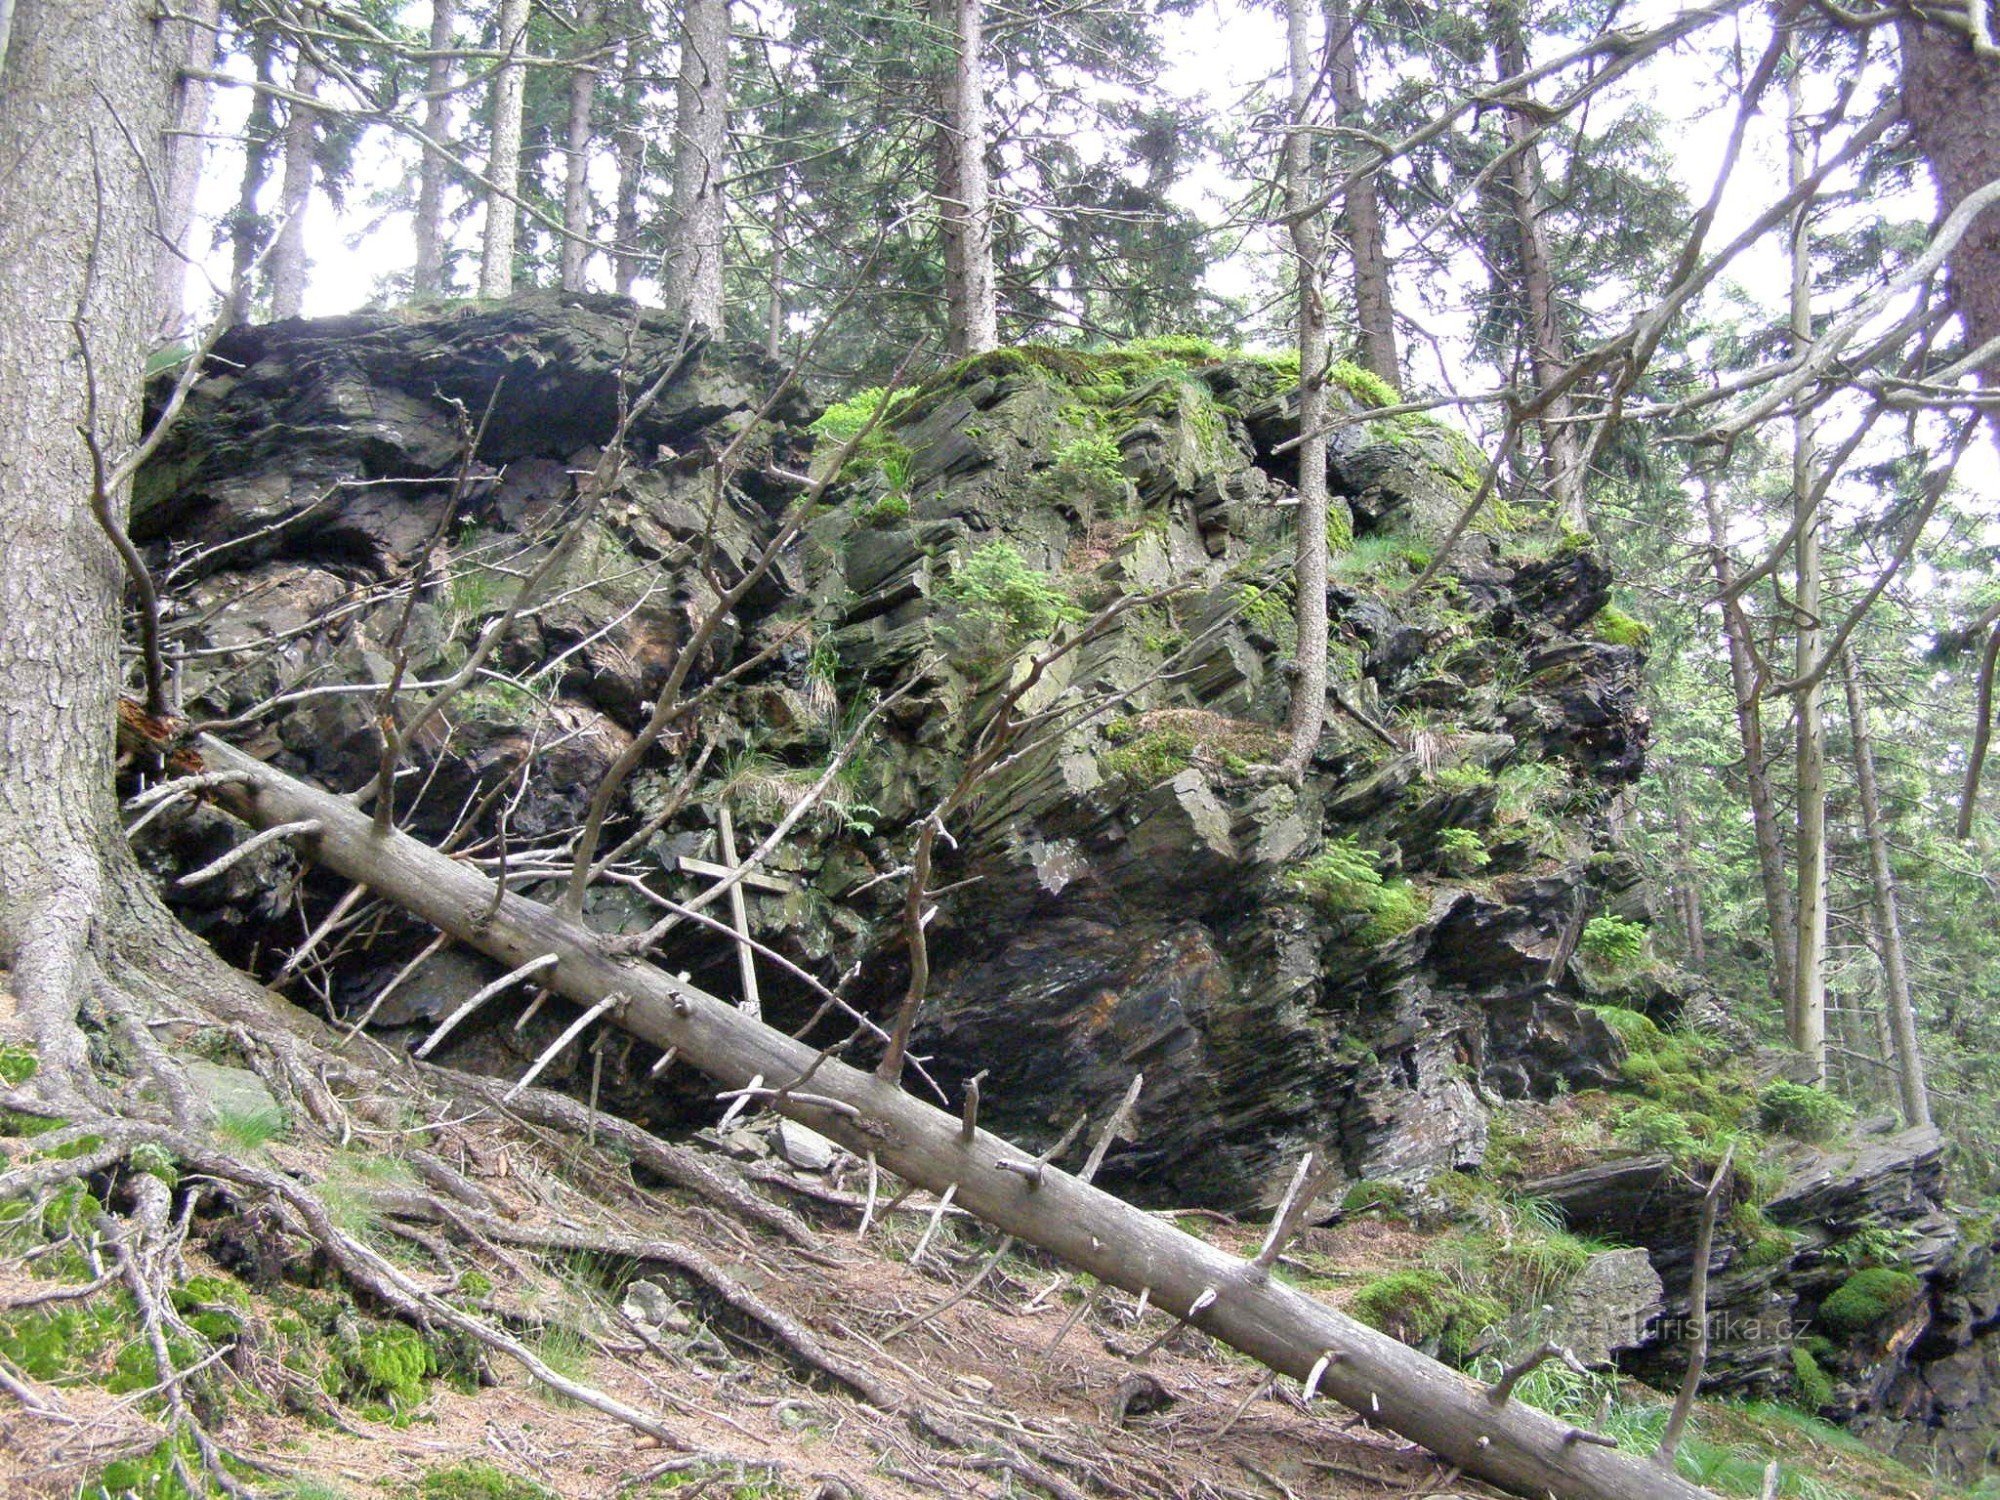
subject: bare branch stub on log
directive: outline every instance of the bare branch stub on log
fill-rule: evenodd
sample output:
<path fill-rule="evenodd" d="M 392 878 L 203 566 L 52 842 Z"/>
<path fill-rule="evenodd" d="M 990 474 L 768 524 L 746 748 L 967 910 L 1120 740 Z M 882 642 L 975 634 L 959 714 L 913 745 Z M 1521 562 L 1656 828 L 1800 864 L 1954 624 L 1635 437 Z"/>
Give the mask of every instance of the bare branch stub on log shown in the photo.
<path fill-rule="evenodd" d="M 771 1105 L 913 1183 L 940 1191 L 955 1184 L 955 1203 L 995 1227 L 1041 1247 L 1102 1280 L 1193 1312 L 1195 1326 L 1284 1374 L 1304 1380 L 1329 1348 L 1342 1352 L 1321 1374 L 1324 1391 L 1472 1474 L 1522 1494 L 1580 1500 L 1695 1500 L 1706 1492 L 1648 1462 L 1572 1439 L 1570 1425 L 1515 1401 L 1496 1407 L 1482 1385 L 1191 1236 L 1051 1166 L 1035 1188 L 995 1164 L 1021 1156 L 984 1130 L 963 1142 L 960 1119 L 906 1094 L 896 1085 L 833 1060 L 814 1079 L 817 1094 L 855 1108 L 852 1121 L 795 1095 Z M 316 858 L 509 967 L 546 952 L 559 955 L 554 982 L 569 999 L 587 1007 L 622 993 L 616 1023 L 661 1049 L 670 1047 L 726 1088 L 741 1088 L 754 1079 L 797 1077 L 817 1050 L 746 1016 L 736 1006 L 646 965 L 621 961 L 594 934 L 550 908 L 509 891 L 483 928 L 473 921 L 492 904 L 492 885 L 482 874 L 396 831 L 381 836 L 353 803 L 307 786 L 211 738 L 198 744 L 209 769 L 243 771 L 250 781 L 220 794 L 222 805 L 258 827 L 305 819 L 320 819 Z"/>

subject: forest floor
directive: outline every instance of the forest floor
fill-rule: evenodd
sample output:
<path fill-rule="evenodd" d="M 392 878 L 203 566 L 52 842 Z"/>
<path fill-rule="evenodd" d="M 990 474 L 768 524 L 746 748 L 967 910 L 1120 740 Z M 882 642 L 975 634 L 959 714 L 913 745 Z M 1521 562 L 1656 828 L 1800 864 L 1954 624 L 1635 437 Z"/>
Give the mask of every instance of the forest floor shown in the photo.
<path fill-rule="evenodd" d="M 1488 1495 L 1492 1492 L 1328 1399 L 1305 1405 L 1294 1385 L 1123 1293 L 1081 1282 L 1033 1250 L 1000 1255 L 990 1230 L 885 1176 L 870 1192 L 867 1167 L 840 1152 L 819 1172 L 787 1165 L 766 1121 L 744 1120 L 712 1142 L 709 1164 L 788 1209 L 789 1235 L 748 1223 L 722 1201 L 658 1184 L 618 1141 L 532 1122 L 503 1107 L 446 1103 L 404 1064 L 390 1064 L 417 1086 L 388 1098 L 347 1087 L 344 1142 L 281 1114 L 225 1109 L 213 1132 L 221 1155 L 312 1191 L 338 1226 L 420 1290 L 519 1341 L 546 1369 L 655 1420 L 671 1443 L 550 1389 L 496 1344 L 400 1323 L 265 1200 L 195 1171 L 175 1181 L 177 1209 L 156 1253 L 172 1306 L 150 1327 L 119 1280 L 129 1252 L 114 1211 L 140 1198 L 132 1167 L 81 1176 L 0 1217 L 0 1495 L 165 1500 L 188 1494 L 173 1472 L 176 1422 L 148 1342 L 164 1337 L 182 1402 L 249 1493 L 298 1500 L 570 1500 L 673 1493 L 730 1497 L 1105 1496 L 1155 1500 L 1303 1500 L 1307 1497 Z M 1769 1410 L 1705 1402 L 1696 1427 L 1732 1467 L 1703 1478 L 1721 1492 L 1756 1493 L 1767 1455 L 1784 1456 L 1781 1492 L 1810 1500 L 1945 1493 L 1824 1425 Z M 1338 1305 L 1369 1278 L 1419 1263 L 1427 1237 L 1367 1216 L 1302 1234 L 1289 1274 Z M 1237 1253 L 1254 1253 L 1262 1229 L 1208 1212 L 1180 1212 L 1179 1225 Z M 0 1117 L 0 1167 L 32 1164 L 35 1132 L 19 1114 Z M 993 1268 L 972 1294 L 933 1312 L 992 1259 Z"/>

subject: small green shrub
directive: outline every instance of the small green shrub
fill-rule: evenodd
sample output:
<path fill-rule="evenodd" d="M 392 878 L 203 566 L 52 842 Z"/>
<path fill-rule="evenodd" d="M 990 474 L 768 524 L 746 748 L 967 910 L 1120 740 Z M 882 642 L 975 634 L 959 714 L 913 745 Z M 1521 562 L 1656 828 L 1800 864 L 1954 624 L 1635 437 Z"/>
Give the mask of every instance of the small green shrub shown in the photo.
<path fill-rule="evenodd" d="M 1588 623 L 1587 628 L 1592 637 L 1607 644 L 1641 649 L 1649 643 L 1652 631 L 1649 626 L 1614 606 L 1607 603 Z"/>
<path fill-rule="evenodd" d="M 1686 1118 L 1678 1112 L 1654 1102 L 1641 1102 L 1628 1109 L 1615 1127 L 1614 1134 L 1619 1141 L 1641 1152 L 1666 1154 L 1679 1159 L 1696 1151 L 1697 1142 Z"/>
<path fill-rule="evenodd" d="M 836 444 L 844 443 L 858 433 L 883 403 L 886 391 L 881 387 L 871 387 L 858 392 L 850 398 L 829 406 L 808 428 L 814 435 L 827 439 Z"/>
<path fill-rule="evenodd" d="M 1794 1345 L 1791 1351 L 1794 1388 L 1804 1406 L 1812 1412 L 1833 1404 L 1834 1390 L 1832 1379 L 1819 1364 L 1812 1353 L 1802 1346 Z"/>
<path fill-rule="evenodd" d="M 1645 925 L 1614 916 L 1607 915 L 1593 918 L 1586 923 L 1578 943 L 1579 950 L 1589 959 L 1610 972 L 1623 972 L 1638 967 L 1646 958 L 1647 930 Z"/>
<path fill-rule="evenodd" d="M 1846 1337 L 1864 1333 L 1912 1304 L 1922 1292 L 1923 1284 L 1917 1277 L 1908 1273 L 1883 1267 L 1872 1267 L 1854 1273 L 1820 1305 L 1819 1322 L 1834 1333 Z"/>
<path fill-rule="evenodd" d="M 1017 550 L 1002 541 L 978 549 L 939 587 L 941 597 L 1003 621 L 1011 645 L 1048 635 L 1058 624 L 1080 620 L 1084 615 L 1056 580 L 1048 574 L 1028 566 Z"/>
<path fill-rule="evenodd" d="M 1427 903 L 1408 881 L 1385 879 L 1376 868 L 1374 858 L 1348 837 L 1329 842 L 1320 853 L 1291 872 L 1292 884 L 1330 914 L 1361 915 L 1368 918 L 1356 934 L 1363 943 L 1381 944 L 1411 929 L 1422 919 Z"/>
<path fill-rule="evenodd" d="M 1053 453 L 1055 467 L 1066 474 L 1100 485 L 1117 485 L 1124 478 L 1121 448 L 1113 437 L 1093 433 L 1058 444 Z"/>
<path fill-rule="evenodd" d="M 1759 1118 L 1765 1127 L 1803 1141 L 1820 1142 L 1830 1140 L 1842 1132 L 1853 1117 L 1852 1108 L 1835 1095 L 1814 1086 L 1778 1080 L 1766 1086 L 1758 1095 Z"/>
<path fill-rule="evenodd" d="M 1491 863 L 1491 857 L 1481 836 L 1472 830 L 1461 828 L 1446 829 L 1440 836 L 1437 847 L 1441 865 L 1450 872 L 1466 876 L 1473 875 Z"/>

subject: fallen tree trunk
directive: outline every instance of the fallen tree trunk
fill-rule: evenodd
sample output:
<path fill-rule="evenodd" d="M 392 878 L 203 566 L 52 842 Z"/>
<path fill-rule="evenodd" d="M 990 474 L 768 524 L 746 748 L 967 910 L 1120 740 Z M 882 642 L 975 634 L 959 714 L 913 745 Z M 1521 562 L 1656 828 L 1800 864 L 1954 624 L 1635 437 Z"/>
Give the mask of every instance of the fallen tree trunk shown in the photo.
<path fill-rule="evenodd" d="M 959 1120 L 866 1073 L 826 1058 L 799 1095 L 759 1099 L 928 1191 L 954 1190 L 955 1203 L 992 1225 L 1128 1292 L 1149 1291 L 1152 1303 L 1278 1371 L 1307 1383 L 1474 1475 L 1524 1495 L 1599 1500 L 1698 1500 L 1707 1494 L 1661 1466 L 1600 1446 L 1605 1440 L 1509 1398 L 1271 1278 L 1269 1274 L 1063 1172 L 981 1129 L 964 1134 Z M 557 962 L 536 980 L 660 1048 L 668 1048 L 729 1090 L 782 1089 L 802 1076 L 818 1052 L 707 993 L 646 964 L 611 956 L 598 936 L 549 907 L 509 892 L 497 900 L 492 880 L 402 833 L 380 831 L 354 803 L 304 784 L 208 736 L 198 743 L 206 769 L 242 778 L 216 790 L 219 803 L 259 829 L 311 822 L 310 856 L 511 968 L 552 954 Z"/>

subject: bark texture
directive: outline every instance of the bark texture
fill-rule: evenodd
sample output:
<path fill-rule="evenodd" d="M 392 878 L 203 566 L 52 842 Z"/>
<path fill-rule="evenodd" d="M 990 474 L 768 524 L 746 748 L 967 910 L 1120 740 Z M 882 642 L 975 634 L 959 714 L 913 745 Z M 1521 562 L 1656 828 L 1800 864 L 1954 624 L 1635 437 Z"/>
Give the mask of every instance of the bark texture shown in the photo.
<path fill-rule="evenodd" d="M 509 893 L 495 901 L 491 882 L 470 868 L 397 832 L 382 832 L 350 802 L 305 786 L 206 736 L 199 745 L 210 768 L 244 772 L 252 783 L 224 796 L 229 808 L 260 827 L 309 818 L 321 822 L 314 857 L 510 967 L 549 953 L 559 960 L 541 981 L 587 1006 L 609 1001 L 606 1018 L 657 1047 L 669 1048 L 729 1089 L 781 1086 L 813 1069 L 807 1091 L 759 1102 L 799 1120 L 911 1182 L 938 1193 L 951 1186 L 960 1207 L 1127 1291 L 1150 1290 L 1153 1303 L 1293 1379 L 1319 1375 L 1319 1390 L 1481 1477 L 1526 1495 L 1602 1500 L 1695 1500 L 1706 1493 L 1662 1468 L 1585 1442 L 1576 1428 L 1516 1401 L 1495 1400 L 1486 1387 L 1145 1212 L 1054 1168 L 1031 1169 L 1029 1155 L 983 1129 L 963 1134 L 960 1120 L 753 1019 L 734 1005 L 651 967 L 607 957 L 599 938 L 546 906 Z"/>
<path fill-rule="evenodd" d="M 76 429 L 86 420 L 86 376 L 79 339 L 86 340 L 97 372 L 101 435 L 110 446 L 129 439 L 155 306 L 148 172 L 157 173 L 171 56 L 144 0 L 21 0 L 0 99 L 0 330 L 0 541 L 9 562 L 0 572 L 0 660 L 7 664 L 0 732 L 0 957 L 26 1027 L 60 1086 L 82 1087 L 90 1069 L 72 1020 L 94 970 L 93 933 L 109 897 L 118 834 L 112 772 L 120 572 L 111 547 L 92 519 L 90 459 Z M 131 142 L 155 154 L 142 162 Z"/>
<path fill-rule="evenodd" d="M 678 83 L 672 210 L 665 264 L 665 301 L 668 309 L 718 332 L 724 327 L 725 170 L 726 166 L 730 15 L 728 0 L 687 0 L 683 19 L 681 64 Z"/>
<path fill-rule="evenodd" d="M 1903 110 L 1916 144 L 1936 180 L 1943 215 L 1969 195 L 2000 177 L 2000 58 L 1979 54 L 1966 34 L 1943 21 L 1907 15 L 1898 22 Z M 2000 211 L 1988 209 L 1975 223 L 1950 257 L 1949 294 L 1973 348 L 2000 338 Z M 1983 365 L 1982 378 L 1988 386 L 2000 385 L 2000 351 Z M 2000 410 L 1988 415 L 1996 440 L 2000 440 Z M 1971 0 L 1992 15 L 1991 0 Z"/>
<path fill-rule="evenodd" d="M 1290 129 L 1284 148 L 1284 191 L 1297 292 L 1297 326 L 1300 361 L 1300 433 L 1295 580 L 1298 647 L 1287 722 L 1288 746 L 1283 765 L 1296 778 L 1319 745 L 1325 721 L 1327 694 L 1327 438 L 1325 432 L 1326 317 L 1322 289 L 1324 237 L 1319 213 L 1306 211 L 1316 195 L 1312 169 L 1312 137 L 1306 129 L 1316 75 L 1316 58 L 1311 35 L 1311 10 L 1305 0 L 1290 0 L 1287 11 Z"/>
<path fill-rule="evenodd" d="M 993 240 L 993 204 L 985 154 L 988 146 L 987 104 L 983 74 L 985 49 L 982 0 L 931 0 L 930 17 L 934 29 L 948 42 L 950 61 L 940 77 L 940 125 L 936 141 L 940 227 L 944 252 L 949 352 L 955 357 L 984 352 L 997 347 L 997 293 Z"/>
<path fill-rule="evenodd" d="M 487 167 L 487 213 L 481 266 L 480 295 L 486 298 L 504 298 L 512 293 L 518 212 L 517 202 L 526 71 L 519 61 L 503 62 L 494 76 L 490 114 L 491 143 Z M 530 0 L 503 0 L 499 13 L 499 46 L 512 55 L 526 51 Z"/>
<path fill-rule="evenodd" d="M 417 299 L 439 296 L 444 289 L 445 247 L 443 229 L 443 205 L 449 161 L 442 151 L 426 149 L 420 162 L 418 199 L 414 225 L 416 252 L 412 289 Z M 440 55 L 451 47 L 455 36 L 456 0 L 433 0 L 429 41 L 433 55 L 426 67 L 427 98 L 422 129 L 427 138 L 445 146 L 450 132 L 450 89 L 455 65 L 450 57 Z"/>

